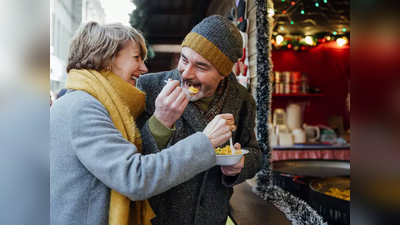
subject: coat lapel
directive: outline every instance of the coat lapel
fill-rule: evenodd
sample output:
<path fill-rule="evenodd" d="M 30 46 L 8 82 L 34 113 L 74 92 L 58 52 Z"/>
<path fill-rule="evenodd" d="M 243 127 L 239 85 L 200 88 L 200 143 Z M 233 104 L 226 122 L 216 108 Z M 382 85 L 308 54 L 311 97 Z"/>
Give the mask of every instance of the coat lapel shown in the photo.
<path fill-rule="evenodd" d="M 242 105 L 243 100 L 239 94 L 238 85 L 240 85 L 232 74 L 230 74 L 229 77 L 229 87 L 228 94 L 226 97 L 221 113 L 229 113 L 234 115 L 234 116 L 239 114 L 240 109 Z M 239 119 L 235 117 L 235 124 L 237 124 Z"/>
<path fill-rule="evenodd" d="M 207 124 L 204 120 L 200 112 L 197 107 L 194 103 L 189 102 L 189 103 L 184 111 L 182 115 L 182 117 L 189 125 L 195 132 L 202 131 L 204 130 L 207 125 Z"/>

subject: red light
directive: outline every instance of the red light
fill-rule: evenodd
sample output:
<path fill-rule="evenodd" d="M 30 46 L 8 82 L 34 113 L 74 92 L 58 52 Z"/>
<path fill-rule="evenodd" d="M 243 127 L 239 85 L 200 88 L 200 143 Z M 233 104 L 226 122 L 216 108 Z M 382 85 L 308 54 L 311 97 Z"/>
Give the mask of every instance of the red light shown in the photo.
<path fill-rule="evenodd" d="M 287 47 L 289 49 L 293 48 L 292 47 L 292 44 L 288 44 Z"/>
<path fill-rule="evenodd" d="M 283 10 L 283 14 L 286 14 L 286 10 Z"/>
<path fill-rule="evenodd" d="M 306 50 L 306 48 L 307 47 L 303 46 L 302 45 L 301 50 Z"/>
<path fill-rule="evenodd" d="M 322 43 L 325 43 L 327 41 L 324 37 L 322 40 Z"/>
<path fill-rule="evenodd" d="M 291 5 L 295 5 L 295 2 L 293 1 L 292 0 Z"/>

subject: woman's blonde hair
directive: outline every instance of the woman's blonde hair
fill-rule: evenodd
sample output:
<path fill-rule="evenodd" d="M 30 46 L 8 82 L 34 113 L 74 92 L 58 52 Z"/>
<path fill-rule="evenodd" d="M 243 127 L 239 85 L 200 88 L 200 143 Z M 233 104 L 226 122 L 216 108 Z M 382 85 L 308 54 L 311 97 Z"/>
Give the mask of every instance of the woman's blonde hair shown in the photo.
<path fill-rule="evenodd" d="M 106 69 L 110 62 L 113 62 L 117 53 L 130 41 L 137 43 L 141 53 L 142 60 L 146 60 L 147 54 L 147 50 L 144 38 L 138 31 L 131 27 L 126 26 L 120 23 L 105 24 L 101 25 L 93 21 L 85 24 L 82 24 L 75 34 L 71 43 L 67 66 L 67 73 L 73 69 L 91 69 L 99 71 Z"/>

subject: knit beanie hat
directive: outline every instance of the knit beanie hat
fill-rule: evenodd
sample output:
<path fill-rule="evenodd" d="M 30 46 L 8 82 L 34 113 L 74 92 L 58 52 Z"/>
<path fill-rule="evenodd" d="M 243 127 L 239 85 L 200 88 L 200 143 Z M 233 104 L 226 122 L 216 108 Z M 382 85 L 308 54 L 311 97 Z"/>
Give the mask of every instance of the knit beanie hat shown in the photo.
<path fill-rule="evenodd" d="M 190 33 L 186 36 L 182 43 L 182 47 L 188 47 L 195 51 L 209 61 L 222 75 L 227 76 L 232 70 L 233 66 L 242 56 L 243 41 L 240 32 L 234 24 L 224 17 L 219 15 L 214 15 L 204 19 L 192 29 Z"/>

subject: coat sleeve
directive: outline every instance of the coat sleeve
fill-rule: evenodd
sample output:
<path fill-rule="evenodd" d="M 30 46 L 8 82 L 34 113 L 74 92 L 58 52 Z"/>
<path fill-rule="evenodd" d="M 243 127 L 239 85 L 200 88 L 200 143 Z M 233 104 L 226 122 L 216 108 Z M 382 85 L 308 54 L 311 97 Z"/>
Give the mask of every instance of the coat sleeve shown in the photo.
<path fill-rule="evenodd" d="M 77 102 L 71 109 L 71 117 L 70 121 L 71 129 L 71 141 L 76 155 L 83 165 L 98 179 L 110 188 L 118 192 L 134 201 L 146 199 L 165 191 L 188 180 L 194 176 L 216 165 L 216 159 L 213 148 L 207 137 L 202 133 L 196 133 L 157 154 L 143 155 L 139 153 L 135 145 L 127 141 L 116 128 L 112 122 L 107 111 L 101 103 L 90 98 L 86 98 Z"/>
<path fill-rule="evenodd" d="M 222 179 L 222 183 L 227 187 L 231 187 L 255 176 L 256 173 L 261 169 L 262 163 L 262 156 L 261 152 L 260 147 L 256 138 L 255 131 L 256 121 L 255 123 L 256 111 L 256 104 L 254 98 L 251 96 L 247 102 L 247 106 L 248 112 L 244 120 L 243 126 L 242 137 L 239 137 L 239 141 L 242 145 L 241 148 L 244 149 L 249 150 L 248 154 L 244 155 L 245 158 L 244 167 L 240 173 L 235 176 L 227 176 L 223 175 Z"/>

